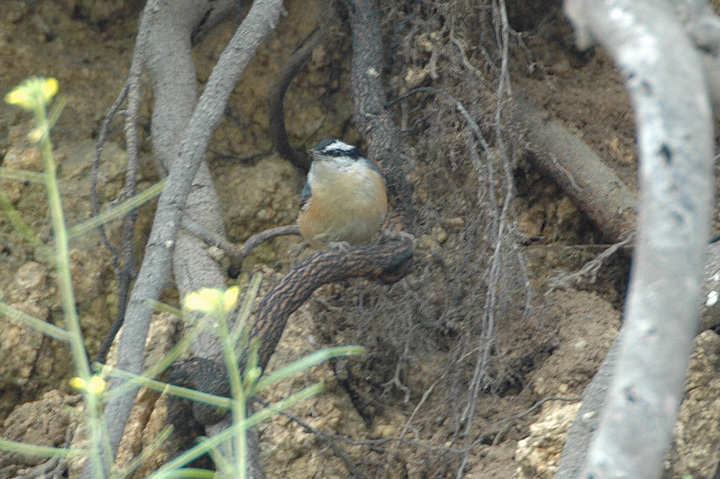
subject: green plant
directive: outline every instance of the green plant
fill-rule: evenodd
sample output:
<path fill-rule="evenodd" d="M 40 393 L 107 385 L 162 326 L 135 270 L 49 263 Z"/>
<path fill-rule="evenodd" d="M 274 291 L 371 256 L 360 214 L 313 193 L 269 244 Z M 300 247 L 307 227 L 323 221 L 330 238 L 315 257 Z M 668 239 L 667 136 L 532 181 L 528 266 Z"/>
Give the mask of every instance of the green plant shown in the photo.
<path fill-rule="evenodd" d="M 66 329 L 48 323 L 25 313 L 0 300 L 0 314 L 18 321 L 70 346 L 76 376 L 69 382 L 82 393 L 85 404 L 85 420 L 89 436 L 89 450 L 44 447 L 0 439 L 0 449 L 32 455 L 67 458 L 83 455 L 90 459 L 96 479 L 104 477 L 100 453 L 101 449 L 110 450 L 103 420 L 103 405 L 108 399 L 139 385 L 231 410 L 233 425 L 226 430 L 200 443 L 163 466 L 151 475 L 152 479 L 184 477 L 204 478 L 214 477 L 215 472 L 182 467 L 201 455 L 209 453 L 224 477 L 245 478 L 246 430 L 280 411 L 320 392 L 323 386 L 315 384 L 247 418 L 247 400 L 263 389 L 296 373 L 333 357 L 363 354 L 363 348 L 356 346 L 339 347 L 321 350 L 265 376 L 257 365 L 257 344 L 249 338 L 248 321 L 252 305 L 260 285 L 260 275 L 251 278 L 235 325 L 230 325 L 228 315 L 236 306 L 240 290 L 236 285 L 226 290 L 204 289 L 188 294 L 184 302 L 184 312 L 155 302 L 155 307 L 190 317 L 189 312 L 201 313 L 202 319 L 195 321 L 188 334 L 160 361 L 138 376 L 107 366 L 89 364 L 77 313 L 70 269 L 68 241 L 69 237 L 82 234 L 136 207 L 161 192 L 164 182 L 160 183 L 104 213 L 70 229 L 66 226 L 61 203 L 50 136 L 50 131 L 67 101 L 63 95 L 58 96 L 48 113 L 48 109 L 59 90 L 56 79 L 32 77 L 6 95 L 5 101 L 34 113 L 36 126 L 28 136 L 40 146 L 44 173 L 0 168 L 0 177 L 42 183 L 46 189 L 54 237 L 54 250 L 45 244 L 22 219 L 7 197 L 0 190 L 0 207 L 12 224 L 46 261 L 56 267 Z M 221 342 L 231 387 L 231 398 L 215 396 L 163 383 L 154 378 L 173 363 L 189 346 L 200 330 L 210 324 Z M 111 478 L 128 477 L 156 447 L 170 435 L 167 427 L 149 448 L 121 471 L 111 471 Z M 105 378 L 109 375 L 130 379 L 121 386 L 108 392 Z M 218 446 L 228 441 L 232 444 L 230 457 L 225 457 Z M 238 358 L 244 350 L 247 358 L 244 370 L 240 371 Z"/>
<path fill-rule="evenodd" d="M 5 98 L 7 102 L 33 113 L 36 126 L 30 133 L 30 139 L 39 144 L 44 172 L 43 181 L 46 191 L 55 243 L 54 262 L 67 330 L 53 329 L 58 335 L 53 337 L 64 340 L 69 343 L 78 379 L 85 387 L 93 383 L 94 388 L 84 387 L 82 391 L 86 405 L 86 415 L 90 438 L 91 450 L 89 458 L 96 472 L 101 472 L 100 445 L 108 443 L 100 423 L 98 383 L 92 376 L 83 341 L 82 333 L 75 305 L 75 298 L 70 270 L 68 235 L 61 203 L 50 134 L 50 130 L 65 104 L 65 100 L 62 96 L 49 115 L 47 108 L 58 89 L 57 79 L 32 77 L 8 93 Z M 38 321 L 31 321 L 30 326 L 39 326 Z M 11 308 L 8 304 L 3 304 L 3 311 Z M 18 320 L 18 314 L 11 315 Z"/>

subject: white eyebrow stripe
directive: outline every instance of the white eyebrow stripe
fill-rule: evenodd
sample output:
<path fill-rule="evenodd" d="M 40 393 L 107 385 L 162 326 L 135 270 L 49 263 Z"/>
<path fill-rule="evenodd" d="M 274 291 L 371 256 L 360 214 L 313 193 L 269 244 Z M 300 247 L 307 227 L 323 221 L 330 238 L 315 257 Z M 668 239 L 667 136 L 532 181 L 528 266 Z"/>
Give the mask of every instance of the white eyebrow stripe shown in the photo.
<path fill-rule="evenodd" d="M 334 144 L 340 149 L 342 149 L 348 151 L 354 149 L 355 147 L 346 143 L 339 141 Z"/>
<path fill-rule="evenodd" d="M 323 147 L 323 151 L 338 150 L 344 151 L 347 152 L 351 151 L 356 148 L 353 146 L 338 140 L 336 140 L 336 141 L 332 143 L 324 148 Z"/>

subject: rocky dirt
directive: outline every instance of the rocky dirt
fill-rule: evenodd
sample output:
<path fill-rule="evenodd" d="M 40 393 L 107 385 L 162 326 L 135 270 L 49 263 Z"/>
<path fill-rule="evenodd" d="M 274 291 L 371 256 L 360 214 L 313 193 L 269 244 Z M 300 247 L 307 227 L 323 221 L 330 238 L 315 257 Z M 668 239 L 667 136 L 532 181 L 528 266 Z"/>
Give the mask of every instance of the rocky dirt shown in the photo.
<path fill-rule="evenodd" d="M 315 382 L 325 383 L 325 393 L 289 411 L 327 436 L 315 435 L 289 417 L 279 416 L 258 427 L 268 477 L 444 477 L 454 477 L 467 451 L 464 478 L 551 477 L 578 400 L 613 340 L 619 325 L 630 261 L 620 256 L 607 262 L 592 285 L 547 294 L 547 280 L 564 271 L 575 271 L 603 249 L 604 239 L 572 202 L 519 154 L 515 170 L 517 196 L 512 206 L 528 274 L 525 282 L 510 274 L 503 279 L 490 375 L 474 404 L 474 420 L 467 431 L 463 415 L 471 400 L 468 391 L 476 359 L 485 293 L 478 286 L 483 272 L 467 256 L 488 257 L 487 246 L 474 229 L 477 184 L 468 157 L 456 154 L 460 127 L 432 140 L 446 143 L 446 155 L 426 154 L 428 130 L 413 127 L 406 110 L 398 110 L 399 122 L 408 129 L 405 138 L 416 154 L 410 174 L 418 216 L 416 268 L 408 278 L 390 287 L 360 281 L 323 287 L 292 318 L 269 368 L 276 368 L 326 345 L 361 344 L 369 349 L 366 358 L 318 366 L 262 394 L 271 403 Z M 4 0 L 0 8 L 0 96 L 29 75 L 54 76 L 69 101 L 52 132 L 67 220 L 70 226 L 90 217 L 90 163 L 101 121 L 122 87 L 132 55 L 138 2 L 36 1 Z M 600 49 L 584 53 L 574 50 L 571 29 L 554 2 L 510 4 L 510 23 L 521 35 L 513 37 L 510 72 L 513 86 L 590 145 L 634 189 L 636 160 L 632 111 L 613 64 Z M 240 80 L 208 156 L 224 208 L 228 238 L 237 243 L 268 227 L 294 223 L 303 176 L 271 152 L 264 101 L 273 78 L 298 43 L 315 27 L 319 5 L 298 0 L 286 2 L 287 15 Z M 74 372 L 65 346 L 13 321 L 0 317 L 0 428 L 3 438 L 61 447 L 82 444 L 82 434 L 73 437 L 80 404 L 67 382 Z M 292 142 L 303 146 L 332 135 L 358 144 L 361 139 L 352 126 L 352 103 L 349 90 L 349 41 L 337 26 L 291 89 L 285 102 Z M 699 337 L 690 387 L 703 419 L 684 408 L 676 447 L 669 456 L 667 477 L 712 477 L 718 463 L 714 438 L 703 444 L 695 442 L 717 427 L 718 413 L 708 405 L 719 382 L 715 374 L 720 340 L 711 330 Z M 30 247 L 0 213 L 0 298 L 25 312 L 62 326 L 63 318 L 51 265 Z M 110 256 L 95 232 L 71 240 L 73 275 L 87 347 L 92 357 L 112 321 L 117 301 Z M 40 170 L 38 151 L 25 138 L 32 124 L 28 115 L 4 104 L 0 105 L 0 166 Z M 408 33 L 419 53 L 416 59 L 387 51 L 395 93 L 432 78 L 433 45 L 441 42 L 429 32 Z M 122 465 L 147 446 L 165 422 L 164 397 L 145 392 L 139 400 L 118 461 Z M 41 186 L 0 178 L 0 188 L 43 241 L 52 243 L 44 192 Z M 99 189 L 104 206 L 118 195 L 124 175 L 122 124 L 116 119 L 104 149 Z M 294 238 L 282 238 L 261 247 L 244 266 L 264 273 L 264 291 L 288 268 Z M 195 49 L 200 86 L 233 32 L 232 22 L 219 27 Z M 142 151 L 141 190 L 158 179 L 152 160 L 148 125 L 151 94 L 147 94 L 140 127 Z M 181 322 L 158 314 L 150 361 L 180 335 Z M 14 454 L 0 454 L 0 477 L 12 477 L 43 461 Z M 152 204 L 141 207 L 136 245 L 141 248 L 152 221 Z M 161 453 L 146 462 L 135 477 L 143 477 L 165 459 Z M 164 301 L 178 302 L 170 284 Z M 509 271 L 524 270 L 508 258 Z M 534 291 L 526 309 L 527 285 Z M 468 47 L 474 39 L 464 37 L 459 44 Z M 440 112 L 436 122 L 449 121 Z"/>

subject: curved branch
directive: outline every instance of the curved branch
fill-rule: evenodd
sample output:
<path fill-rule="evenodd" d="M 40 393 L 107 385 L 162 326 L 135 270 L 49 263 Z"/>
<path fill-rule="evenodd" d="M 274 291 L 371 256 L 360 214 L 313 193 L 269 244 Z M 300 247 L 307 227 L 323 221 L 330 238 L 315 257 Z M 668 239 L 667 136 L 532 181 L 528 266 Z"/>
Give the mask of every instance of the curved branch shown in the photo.
<path fill-rule="evenodd" d="M 668 3 L 635 0 L 605 1 L 568 0 L 565 8 L 578 29 L 579 37 L 586 42 L 594 35 L 607 48 L 626 78 L 626 85 L 633 101 L 639 132 L 641 200 L 638 216 L 638 235 L 623 328 L 620 337 L 616 370 L 608 391 L 606 406 L 589 452 L 582 477 L 618 477 L 657 478 L 661 475 L 663 454 L 670 442 L 674 422 L 682 395 L 685 375 L 696 330 L 704 260 L 709 236 L 712 201 L 712 136 L 710 103 L 701 60 Z"/>
<path fill-rule="evenodd" d="M 407 274 L 412 263 L 413 249 L 409 242 L 405 242 L 406 247 L 399 250 L 397 244 L 403 242 L 394 240 L 383 244 L 366 244 L 353 247 L 346 251 L 331 249 L 312 255 L 297 265 L 270 290 L 259 304 L 257 316 L 248 336 L 258 340 L 258 366 L 265 369 L 282 335 L 290 315 L 296 310 L 322 285 L 358 277 L 364 277 L 388 283 L 396 282 Z M 193 359 L 176 364 L 170 380 L 173 384 L 194 388 L 217 395 L 229 396 L 230 388 L 224 363 Z M 225 416 L 217 414 L 216 408 L 195 402 L 192 406 L 195 419 L 206 426 L 220 421 Z M 194 372 L 198 370 L 203 373 L 199 376 Z"/>
<path fill-rule="evenodd" d="M 118 310 L 115 318 L 106 337 L 97 352 L 96 361 L 104 363 L 113 342 L 124 321 L 127 301 L 131 283 L 135 276 L 135 266 L 134 247 L 132 240 L 137 213 L 134 211 L 126 215 L 123 228 L 123 264 L 120 263 L 120 253 L 107 236 L 106 228 L 102 224 L 98 229 L 103 243 L 111 254 L 113 269 L 117 282 Z M 90 193 L 93 217 L 99 215 L 100 209 L 97 186 L 100 159 L 112 121 L 131 89 L 132 80 L 128 79 L 123 88 L 103 120 L 96 145 L 96 150 L 91 167 L 91 189 Z M 132 165 L 137 159 L 137 149 L 130 145 L 137 142 L 128 138 L 127 146 L 128 163 Z M 123 191 L 127 190 L 130 196 L 135 195 L 136 177 L 129 178 L 126 174 L 126 186 Z M 141 69 L 140 61 L 134 58 L 131 67 L 131 78 L 133 68 Z M 127 172 L 136 171 L 133 166 L 129 166 Z M 133 112 L 129 110 L 127 117 L 133 116 Z M 138 43 L 143 43 L 142 39 L 138 38 Z M 131 186 L 127 186 L 128 179 Z M 133 150 L 136 156 L 131 155 Z M 130 238 L 129 244 L 125 241 Z"/>
<path fill-rule="evenodd" d="M 285 127 L 284 100 L 285 94 L 292 81 L 305 66 L 310 59 L 314 49 L 324 37 L 330 22 L 329 14 L 307 43 L 295 52 L 285 64 L 271 86 L 268 96 L 268 133 L 275 149 L 281 157 L 287 160 L 305 173 L 309 171 L 311 160 L 308 154 L 304 151 L 293 148 L 289 141 L 287 131 Z"/>
<path fill-rule="evenodd" d="M 347 252 L 334 249 L 324 251 L 311 256 L 297 265 L 278 283 L 269 291 L 258 307 L 258 316 L 251 330 L 251 337 L 260 337 L 259 365 L 265 368 L 282 334 L 289 315 L 305 302 L 316 289 L 325 284 L 357 277 L 364 277 L 385 282 L 395 282 L 408 272 L 413 254 L 412 248 L 407 246 L 398 250 L 397 246 L 398 240 L 379 245 L 367 244 L 351 248 Z"/>

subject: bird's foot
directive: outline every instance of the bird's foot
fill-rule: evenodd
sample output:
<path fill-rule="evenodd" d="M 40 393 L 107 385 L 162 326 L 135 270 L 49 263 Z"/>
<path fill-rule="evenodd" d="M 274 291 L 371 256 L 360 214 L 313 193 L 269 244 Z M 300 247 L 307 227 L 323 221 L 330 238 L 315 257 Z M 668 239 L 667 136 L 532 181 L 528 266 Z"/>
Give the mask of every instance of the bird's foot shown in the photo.
<path fill-rule="evenodd" d="M 384 242 L 392 240 L 399 240 L 411 243 L 412 249 L 416 249 L 417 244 L 417 240 L 415 236 L 405 231 L 401 230 L 394 230 L 380 229 L 380 241 Z"/>
<path fill-rule="evenodd" d="M 332 249 L 336 249 L 344 253 L 348 252 L 351 246 L 349 242 L 345 241 L 341 241 L 337 242 L 327 242 L 328 246 Z"/>

